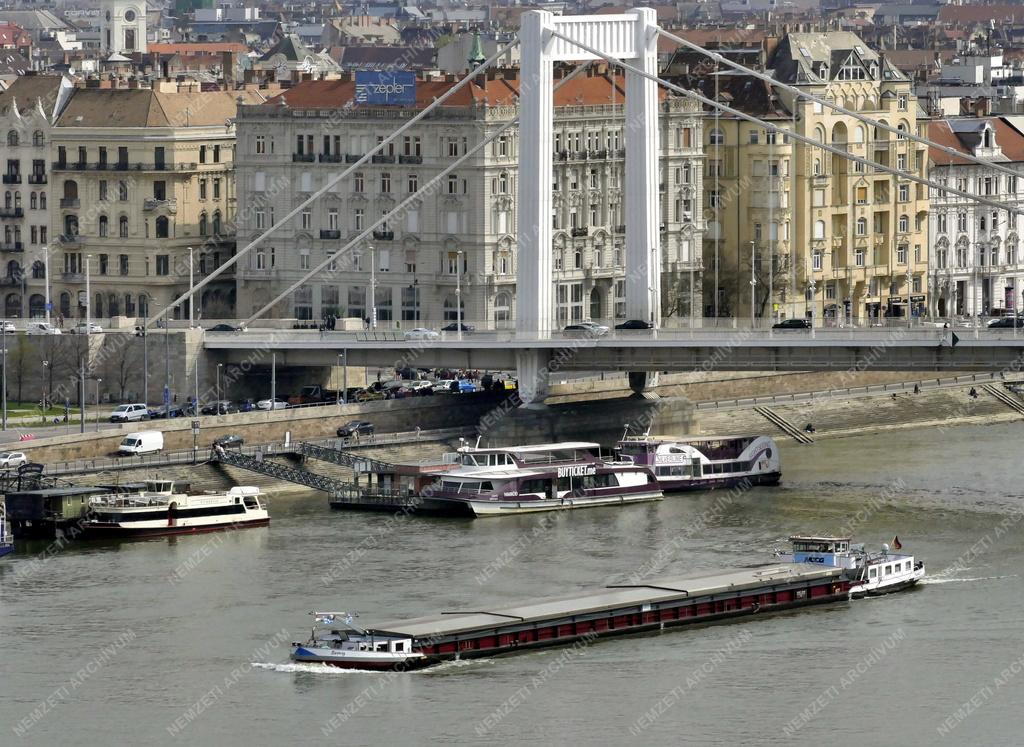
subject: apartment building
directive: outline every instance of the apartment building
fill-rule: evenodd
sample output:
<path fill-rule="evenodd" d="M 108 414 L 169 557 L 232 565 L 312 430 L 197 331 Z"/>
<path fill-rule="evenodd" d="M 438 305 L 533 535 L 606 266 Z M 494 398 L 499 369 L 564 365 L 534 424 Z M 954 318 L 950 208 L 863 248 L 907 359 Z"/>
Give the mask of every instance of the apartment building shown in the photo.
<path fill-rule="evenodd" d="M 85 316 L 85 260 L 89 259 L 93 317 L 147 316 L 151 309 L 163 308 L 189 287 L 190 249 L 197 281 L 229 258 L 234 251 L 234 180 L 235 118 L 238 102 L 260 102 L 265 99 L 256 91 L 199 91 L 197 86 L 161 81 L 152 89 L 77 88 L 51 131 L 51 240 L 49 261 L 54 314 L 69 317 Z M 234 288 L 230 273 L 204 290 L 199 311 L 211 317 L 233 314 Z M 43 294 L 34 271 L 29 302 L 31 313 L 36 315 Z M 188 316 L 188 305 L 174 310 L 174 317 Z"/>
<path fill-rule="evenodd" d="M 704 245 L 706 279 L 714 283 L 716 257 L 719 283 L 710 287 L 705 307 L 712 315 L 717 292 L 719 315 L 749 316 L 752 274 L 755 281 L 755 314 L 777 318 L 814 315 L 828 323 L 860 322 L 927 312 L 927 232 L 928 196 L 925 186 L 781 135 L 774 138 L 761 126 L 709 113 L 704 132 L 708 170 L 703 183 L 711 217 Z M 781 40 L 768 65 L 778 80 L 910 133 L 927 134 L 927 124 L 906 76 L 848 31 L 819 34 L 789 34 Z M 773 120 L 788 130 L 907 174 L 927 174 L 927 147 L 828 108 L 740 74 L 718 76 L 719 95 L 754 114 Z M 771 287 L 771 304 L 763 294 L 766 280 Z M 702 86 L 708 94 L 713 81 Z"/>
<path fill-rule="evenodd" d="M 464 319 L 480 326 L 512 326 L 515 313 L 518 129 L 509 130 L 405 209 L 397 207 L 459 157 L 516 116 L 518 81 L 514 69 L 477 77 L 438 110 L 295 216 L 239 263 L 237 282 L 240 315 L 260 309 L 380 218 L 385 220 L 355 251 L 339 257 L 272 311 L 276 316 L 315 319 L 331 316 L 364 318 L 386 327 L 441 324 L 457 320 L 461 304 Z M 624 288 L 624 79 L 597 66 L 567 82 L 555 95 L 553 244 L 558 322 L 621 318 L 625 313 Z M 238 199 L 269 204 L 239 220 L 238 241 L 248 243 L 314 193 L 412 115 L 452 88 L 455 77 L 417 80 L 415 106 L 356 104 L 353 80 L 305 81 L 265 104 L 239 110 Z M 664 97 L 661 102 L 663 298 L 665 316 L 689 314 L 692 281 L 699 296 L 699 254 L 704 226 L 701 208 L 701 111 L 685 99 Z"/>
<path fill-rule="evenodd" d="M 30 283 L 45 276 L 45 248 L 52 237 L 50 232 L 52 204 L 50 197 L 50 147 L 53 125 L 74 90 L 70 80 L 62 76 L 30 74 L 19 78 L 0 95 L 0 142 L 3 202 L 0 206 L 0 261 L 2 265 L 4 319 L 24 318 L 31 314 L 25 288 Z M 46 302 L 40 298 L 38 312 L 44 315 Z"/>
<path fill-rule="evenodd" d="M 1021 217 L 933 188 L 929 220 L 929 271 L 932 313 L 938 317 L 989 315 L 1020 312 L 1024 303 L 1024 261 L 1018 248 L 1022 222 Z M 1007 167 L 1024 175 L 1024 133 L 1014 124 L 1016 117 L 938 119 L 929 124 L 929 139 L 968 155 Z M 1024 202 L 1021 187 L 1024 180 L 931 148 L 931 179 L 942 185 L 1018 207 Z"/>

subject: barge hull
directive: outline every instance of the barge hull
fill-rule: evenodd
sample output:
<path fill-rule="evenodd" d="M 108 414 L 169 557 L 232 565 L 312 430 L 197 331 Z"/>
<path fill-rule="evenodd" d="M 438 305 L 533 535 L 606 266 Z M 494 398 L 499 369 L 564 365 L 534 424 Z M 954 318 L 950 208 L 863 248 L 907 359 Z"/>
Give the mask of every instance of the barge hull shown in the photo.
<path fill-rule="evenodd" d="M 212 525 L 186 526 L 175 526 L 144 528 L 129 528 L 114 526 L 93 525 L 87 523 L 83 525 L 83 537 L 87 539 L 113 539 L 144 538 L 183 535 L 225 531 L 270 525 L 270 518 L 259 519 Z"/>
<path fill-rule="evenodd" d="M 492 656 L 526 649 L 569 644 L 584 639 L 655 631 L 687 624 L 711 623 L 730 618 L 749 616 L 813 605 L 848 600 L 853 582 L 841 569 L 785 564 L 696 578 L 662 578 L 608 589 L 599 593 L 562 599 L 550 599 L 502 610 L 447 613 L 438 617 L 390 623 L 373 629 L 377 632 L 413 638 L 413 648 L 436 662 L 450 659 Z"/>
<path fill-rule="evenodd" d="M 735 487 L 740 485 L 755 486 L 777 486 L 781 480 L 781 471 L 751 475 L 717 478 L 704 478 L 676 480 L 669 478 L 659 478 L 658 483 L 665 492 L 683 492 L 712 490 Z"/>

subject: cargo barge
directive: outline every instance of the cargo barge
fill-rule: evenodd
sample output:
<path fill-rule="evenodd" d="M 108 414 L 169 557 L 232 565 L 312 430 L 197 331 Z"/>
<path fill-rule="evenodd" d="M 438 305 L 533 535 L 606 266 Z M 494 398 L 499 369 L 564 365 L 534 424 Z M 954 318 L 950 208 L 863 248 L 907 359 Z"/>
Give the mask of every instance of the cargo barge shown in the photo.
<path fill-rule="evenodd" d="M 810 605 L 848 600 L 857 577 L 846 569 L 802 563 L 779 563 L 706 576 L 661 578 L 607 587 L 599 592 L 542 600 L 506 608 L 444 612 L 437 616 L 385 622 L 370 628 L 343 629 L 335 626 L 334 616 L 317 618 L 320 623 L 330 620 L 326 629 L 314 629 L 309 641 L 293 643 L 291 659 L 353 669 L 380 668 L 404 670 L 424 667 L 453 659 L 487 657 L 548 646 L 567 645 L 583 639 L 654 631 L 694 623 L 707 623 L 737 617 L 749 617 Z M 382 655 L 368 660 L 367 654 L 374 652 Z"/>

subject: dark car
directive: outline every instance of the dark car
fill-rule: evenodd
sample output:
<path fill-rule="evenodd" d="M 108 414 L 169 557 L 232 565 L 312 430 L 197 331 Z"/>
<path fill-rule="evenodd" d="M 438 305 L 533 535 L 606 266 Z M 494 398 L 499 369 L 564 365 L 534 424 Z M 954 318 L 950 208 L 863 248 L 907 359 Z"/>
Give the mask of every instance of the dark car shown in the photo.
<path fill-rule="evenodd" d="M 210 332 L 238 332 L 243 331 L 241 327 L 236 326 L 224 323 L 222 323 L 213 326 L 206 330 Z"/>
<path fill-rule="evenodd" d="M 152 408 L 148 410 L 149 419 L 163 419 L 183 417 L 185 413 L 184 408 L 172 404 L 169 408 L 161 407 Z"/>
<path fill-rule="evenodd" d="M 241 436 L 234 434 L 229 434 L 218 437 L 213 441 L 213 445 L 223 448 L 239 448 L 244 444 L 244 440 Z"/>
<path fill-rule="evenodd" d="M 337 430 L 337 436 L 341 438 L 347 438 L 359 435 L 373 435 L 376 427 L 371 423 L 367 421 L 353 420 L 341 426 Z"/>
<path fill-rule="evenodd" d="M 1018 317 L 1004 317 L 990 321 L 987 327 L 991 329 L 1008 328 L 1020 328 L 1024 327 L 1024 318 Z"/>
<path fill-rule="evenodd" d="M 802 330 L 811 328 L 811 323 L 808 319 L 796 318 L 790 318 L 773 324 L 772 329 L 798 329 Z"/>
<path fill-rule="evenodd" d="M 441 328 L 441 331 L 446 332 L 459 332 L 459 322 L 453 322 Z M 461 331 L 469 333 L 473 332 L 476 328 L 472 325 L 461 323 Z"/>
<path fill-rule="evenodd" d="M 609 330 L 607 326 L 597 324 L 591 321 L 582 321 L 582 322 L 571 324 L 564 327 L 563 332 L 567 337 L 601 337 L 607 334 Z"/>
<path fill-rule="evenodd" d="M 201 414 L 205 415 L 228 414 L 239 412 L 239 408 L 232 402 L 224 400 L 224 401 L 210 403 L 201 408 Z"/>
<path fill-rule="evenodd" d="M 653 324 L 643 320 L 634 319 L 632 320 L 628 320 L 614 326 L 616 330 L 646 330 L 653 329 Z"/>

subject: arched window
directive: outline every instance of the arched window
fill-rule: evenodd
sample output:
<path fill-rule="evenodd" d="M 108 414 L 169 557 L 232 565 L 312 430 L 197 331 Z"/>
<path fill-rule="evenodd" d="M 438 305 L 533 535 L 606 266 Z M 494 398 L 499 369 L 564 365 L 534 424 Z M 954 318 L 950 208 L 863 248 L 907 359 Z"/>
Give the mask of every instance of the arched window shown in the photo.
<path fill-rule="evenodd" d="M 46 192 L 39 192 L 39 209 L 45 210 L 47 206 L 47 201 Z"/>
<path fill-rule="evenodd" d="M 93 316 L 98 318 L 103 316 L 104 295 L 100 292 L 95 293 L 94 306 L 92 312 Z"/>
<path fill-rule="evenodd" d="M 119 298 L 117 294 L 109 293 L 107 301 L 107 310 L 110 317 L 120 316 L 120 309 Z"/>
<path fill-rule="evenodd" d="M 5 209 L 12 209 L 12 193 L 10 190 L 6 190 L 4 196 L 4 205 Z"/>
<path fill-rule="evenodd" d="M 42 130 L 36 130 L 33 134 L 33 146 L 39 147 L 44 145 L 44 134 Z"/>
<path fill-rule="evenodd" d="M 495 295 L 494 308 L 494 321 L 497 323 L 510 321 L 511 317 L 511 296 L 506 292 L 502 292 Z"/>
<path fill-rule="evenodd" d="M 824 144 L 826 137 L 825 130 L 823 126 L 820 125 L 815 128 L 815 139 Z"/>
<path fill-rule="evenodd" d="M 119 238 L 128 238 L 129 234 L 128 227 L 128 220 L 127 216 L 120 216 L 119 221 Z"/>
<path fill-rule="evenodd" d="M 68 237 L 76 237 L 79 233 L 79 225 L 77 215 L 67 215 L 64 219 L 64 235 Z"/>
<path fill-rule="evenodd" d="M 10 130 L 7 135 L 7 144 L 9 147 L 18 146 L 19 142 L 19 137 L 17 131 L 13 130 Z"/>
<path fill-rule="evenodd" d="M 155 222 L 155 226 L 156 238 L 168 238 L 169 234 L 169 219 L 165 216 L 159 216 Z"/>
<path fill-rule="evenodd" d="M 65 291 L 61 292 L 59 300 L 60 314 L 66 318 L 70 318 L 71 314 L 71 294 Z"/>
<path fill-rule="evenodd" d="M 37 260 L 33 262 L 31 271 L 33 279 L 45 279 L 45 263 L 41 260 Z"/>
<path fill-rule="evenodd" d="M 38 196 L 36 192 L 30 192 L 30 209 L 37 209 L 38 205 Z"/>
<path fill-rule="evenodd" d="M 816 220 L 814 224 L 814 228 L 813 239 L 825 239 L 825 222 L 822 220 Z"/>
<path fill-rule="evenodd" d="M 449 295 L 445 297 L 443 304 L 444 321 L 458 321 L 459 317 L 459 313 L 456 306 L 456 300 L 454 295 Z M 459 304 L 462 311 L 462 319 L 465 320 L 464 300 L 460 299 Z"/>
<path fill-rule="evenodd" d="M 899 216 L 898 221 L 898 233 L 909 233 L 909 220 L 908 216 L 904 214 Z"/>
<path fill-rule="evenodd" d="M 125 308 L 125 315 L 130 317 L 135 315 L 135 305 L 131 293 L 126 293 L 124 298 Z"/>
<path fill-rule="evenodd" d="M 100 215 L 98 221 L 98 234 L 100 238 L 104 238 L 108 237 L 109 233 L 109 221 L 107 215 Z"/>
<path fill-rule="evenodd" d="M 148 297 L 144 294 L 140 294 L 138 298 L 138 314 L 144 317 L 148 317 L 149 313 L 148 302 Z"/>
<path fill-rule="evenodd" d="M 6 277 L 20 282 L 21 276 L 21 266 L 17 260 L 9 260 L 6 266 Z"/>
<path fill-rule="evenodd" d="M 8 293 L 5 299 L 5 315 L 7 319 L 21 317 L 21 296 L 17 293 Z"/>
<path fill-rule="evenodd" d="M 221 214 L 219 210 L 215 210 L 213 214 L 212 224 L 211 228 L 213 236 L 219 236 L 221 232 Z"/>
<path fill-rule="evenodd" d="M 63 184 L 63 198 L 66 200 L 78 200 L 78 191 L 77 182 L 73 180 L 66 180 Z"/>
<path fill-rule="evenodd" d="M 822 173 L 822 166 L 821 159 L 815 158 L 813 162 L 813 176 L 820 176 Z"/>
<path fill-rule="evenodd" d="M 30 296 L 29 303 L 29 316 L 32 318 L 38 318 L 45 315 L 45 297 L 41 294 L 34 294 Z"/>
<path fill-rule="evenodd" d="M 721 129 L 715 128 L 710 131 L 709 140 L 709 145 L 725 145 L 725 140 L 724 133 Z"/>
<path fill-rule="evenodd" d="M 199 220 L 199 235 L 204 236 L 208 235 L 208 218 L 205 211 L 201 213 Z"/>
<path fill-rule="evenodd" d="M 861 125 L 857 125 L 854 130 L 853 143 L 863 143 L 865 138 L 865 128 Z"/>
<path fill-rule="evenodd" d="M 498 179 L 498 192 L 504 194 L 508 193 L 508 176 L 507 172 L 500 172 Z"/>
<path fill-rule="evenodd" d="M 14 207 L 17 209 L 22 207 L 22 200 L 20 191 L 14 191 Z"/>
<path fill-rule="evenodd" d="M 574 253 L 574 269 L 582 269 L 583 261 L 583 256 L 582 251 L 576 250 Z"/>
<path fill-rule="evenodd" d="M 865 217 L 859 217 L 856 222 L 856 236 L 866 236 L 867 232 L 867 221 Z"/>
<path fill-rule="evenodd" d="M 897 128 L 899 133 L 900 133 L 897 137 L 898 140 L 905 140 L 908 129 L 908 124 L 904 121 L 899 121 Z"/>

